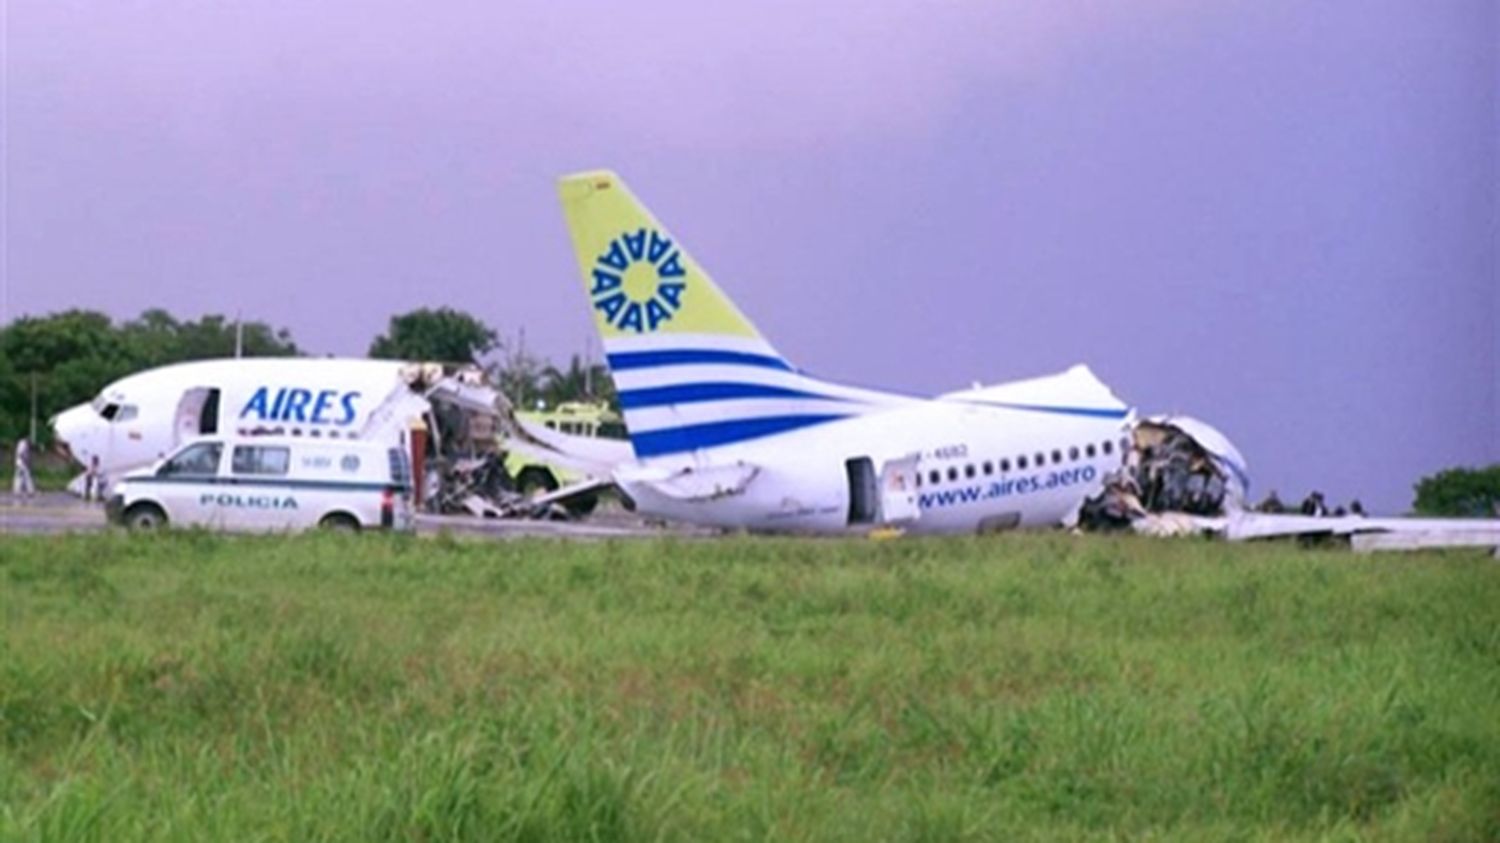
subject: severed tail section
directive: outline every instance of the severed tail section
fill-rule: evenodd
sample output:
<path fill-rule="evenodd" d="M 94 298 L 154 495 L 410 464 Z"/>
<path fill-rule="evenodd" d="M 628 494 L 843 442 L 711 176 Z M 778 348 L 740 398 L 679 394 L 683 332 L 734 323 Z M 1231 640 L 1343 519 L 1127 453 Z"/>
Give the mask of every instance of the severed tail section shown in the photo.
<path fill-rule="evenodd" d="M 800 372 L 779 354 L 670 233 L 611 171 L 591 171 L 561 178 L 559 192 L 583 283 L 615 382 L 636 457 L 643 459 L 689 453 L 791 431 L 870 411 L 902 399 L 822 382 Z"/>

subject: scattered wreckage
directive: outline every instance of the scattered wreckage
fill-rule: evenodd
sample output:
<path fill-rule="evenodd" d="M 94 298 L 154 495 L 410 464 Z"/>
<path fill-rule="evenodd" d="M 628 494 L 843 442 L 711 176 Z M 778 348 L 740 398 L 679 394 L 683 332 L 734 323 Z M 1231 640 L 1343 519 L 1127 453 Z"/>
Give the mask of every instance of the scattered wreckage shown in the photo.
<path fill-rule="evenodd" d="M 1131 446 L 1120 469 L 1105 476 L 1101 493 L 1083 502 L 1077 519 L 1080 527 L 1095 530 L 1128 530 L 1153 535 L 1177 535 L 1201 532 L 1193 517 L 1221 517 L 1244 508 L 1249 482 L 1244 458 L 1224 435 L 1206 423 L 1188 416 L 1156 416 L 1135 422 L 1130 432 Z"/>
<path fill-rule="evenodd" d="M 1380 518 L 1366 516 L 1358 501 L 1330 513 L 1321 493 L 1312 493 L 1291 513 L 1272 495 L 1254 510 L 1247 505 L 1249 481 L 1244 457 L 1224 435 L 1206 423 L 1188 416 L 1157 416 L 1138 421 L 1131 429 L 1132 446 L 1121 468 L 1105 477 L 1102 492 L 1081 504 L 1077 526 L 1087 530 L 1125 531 L 1158 536 L 1208 535 L 1236 541 L 1291 537 L 1306 542 L 1345 541 L 1358 553 L 1448 547 L 1492 547 L 1500 558 L 1500 519 Z"/>
<path fill-rule="evenodd" d="M 441 514 L 466 514 L 484 518 L 521 518 L 561 520 L 582 516 L 592 511 L 598 493 L 609 485 L 607 463 L 589 462 L 583 481 L 529 496 L 506 467 L 505 450 L 519 448 L 539 460 L 572 466 L 578 462 L 573 452 L 590 444 L 586 438 L 552 434 L 542 441 L 515 414 L 512 403 L 497 390 L 487 385 L 480 370 L 469 368 L 450 373 L 435 365 L 413 366 L 405 378 L 411 393 L 400 399 L 408 409 L 410 417 L 422 419 L 411 426 L 409 439 L 420 507 L 427 512 Z M 618 450 L 609 455 L 618 459 Z"/>

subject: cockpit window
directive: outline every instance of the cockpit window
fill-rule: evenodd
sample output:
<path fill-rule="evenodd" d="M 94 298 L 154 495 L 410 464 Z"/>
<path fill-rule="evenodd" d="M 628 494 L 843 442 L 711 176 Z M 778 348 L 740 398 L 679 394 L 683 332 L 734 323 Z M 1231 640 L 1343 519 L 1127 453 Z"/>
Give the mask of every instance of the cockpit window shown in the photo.
<path fill-rule="evenodd" d="M 202 442 L 189 447 L 167 461 L 157 473 L 161 476 L 211 476 L 217 474 L 223 444 L 216 442 Z"/>
<path fill-rule="evenodd" d="M 98 398 L 92 404 L 95 410 L 104 420 L 114 423 L 129 421 L 135 419 L 138 414 L 138 406 L 129 404 L 123 404 Z"/>

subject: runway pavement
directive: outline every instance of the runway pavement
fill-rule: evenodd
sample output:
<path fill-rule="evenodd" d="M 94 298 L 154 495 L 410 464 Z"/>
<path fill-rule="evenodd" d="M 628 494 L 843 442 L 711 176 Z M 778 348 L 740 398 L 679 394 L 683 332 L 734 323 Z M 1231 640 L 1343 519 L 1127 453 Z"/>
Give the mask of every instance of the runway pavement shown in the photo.
<path fill-rule="evenodd" d="M 577 522 L 488 519 L 456 515 L 418 515 L 418 535 L 432 536 L 444 533 L 499 539 L 525 537 L 550 537 L 591 540 L 673 536 L 711 536 L 717 533 L 708 530 L 652 525 L 628 513 L 614 509 L 605 509 L 585 520 Z M 96 531 L 107 528 L 102 505 L 86 503 L 68 493 L 46 492 L 28 500 L 21 500 L 8 493 L 0 493 L 0 533 L 17 534 L 53 534 Z"/>
<path fill-rule="evenodd" d="M 45 534 L 94 531 L 106 528 L 102 504 L 88 504 L 69 494 L 58 492 L 43 492 L 30 499 L 21 499 L 9 493 L 0 493 L 0 533 Z"/>

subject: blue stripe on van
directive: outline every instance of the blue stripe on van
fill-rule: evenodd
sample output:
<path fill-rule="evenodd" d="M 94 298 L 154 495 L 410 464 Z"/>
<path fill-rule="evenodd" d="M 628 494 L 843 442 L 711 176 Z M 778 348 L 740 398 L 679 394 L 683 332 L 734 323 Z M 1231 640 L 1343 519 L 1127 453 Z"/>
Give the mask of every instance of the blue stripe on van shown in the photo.
<path fill-rule="evenodd" d="M 278 477 L 165 476 L 164 476 L 122 477 L 119 482 L 171 484 L 193 484 L 249 488 L 267 487 L 341 491 L 382 491 L 388 488 L 398 492 L 409 491 L 405 484 L 346 481 L 332 481 L 297 479 Z"/>

